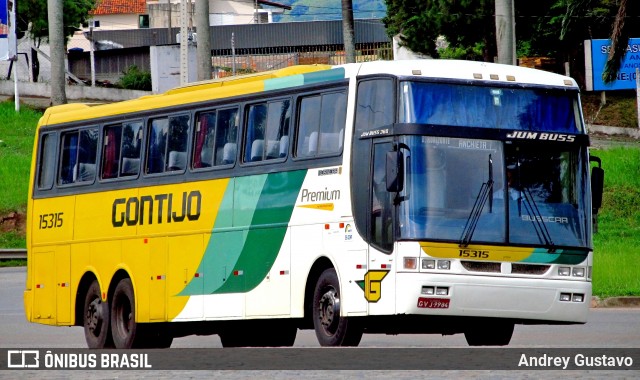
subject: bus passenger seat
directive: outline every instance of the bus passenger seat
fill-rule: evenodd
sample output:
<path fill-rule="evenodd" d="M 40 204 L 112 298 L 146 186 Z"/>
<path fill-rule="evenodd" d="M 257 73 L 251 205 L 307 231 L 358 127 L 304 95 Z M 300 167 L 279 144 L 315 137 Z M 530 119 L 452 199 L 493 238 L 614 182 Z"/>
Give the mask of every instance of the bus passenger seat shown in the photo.
<path fill-rule="evenodd" d="M 269 159 L 278 158 L 279 156 L 279 147 L 280 145 L 279 140 L 267 140 L 266 151 L 266 158 Z"/>
<path fill-rule="evenodd" d="M 205 146 L 200 153 L 200 167 L 208 167 L 212 166 L 213 158 L 213 149 L 210 147 Z"/>
<path fill-rule="evenodd" d="M 289 135 L 285 135 L 281 137 L 279 144 L 279 157 L 285 157 L 287 156 L 289 141 Z"/>
<path fill-rule="evenodd" d="M 309 156 L 312 156 L 317 154 L 318 146 L 318 132 L 315 131 L 310 134 L 309 141 Z"/>
<path fill-rule="evenodd" d="M 169 153 L 168 166 L 168 170 L 172 171 L 177 170 L 181 170 L 185 169 L 186 165 L 186 152 L 176 151 L 172 151 Z"/>
<path fill-rule="evenodd" d="M 264 146 L 264 140 L 260 139 L 255 139 L 252 144 L 250 160 L 253 161 L 261 161 L 263 156 Z"/>
<path fill-rule="evenodd" d="M 227 143 L 224 145 L 223 152 L 223 159 L 222 164 L 224 165 L 233 164 L 235 161 L 236 154 L 237 148 L 236 143 Z"/>
<path fill-rule="evenodd" d="M 140 159 L 138 158 L 133 158 L 123 157 L 122 162 L 122 166 L 121 175 L 125 176 L 136 175 L 138 174 L 140 163 Z"/>
<path fill-rule="evenodd" d="M 84 163 L 80 163 L 79 168 L 79 177 L 78 181 L 82 182 L 83 181 L 93 181 L 95 176 L 96 170 L 96 165 L 94 164 Z"/>

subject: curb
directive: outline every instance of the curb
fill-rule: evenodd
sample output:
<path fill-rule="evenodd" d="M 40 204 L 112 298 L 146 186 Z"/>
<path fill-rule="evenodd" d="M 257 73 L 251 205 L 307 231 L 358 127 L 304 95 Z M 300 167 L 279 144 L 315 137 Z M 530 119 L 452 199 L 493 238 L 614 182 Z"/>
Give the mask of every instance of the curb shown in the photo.
<path fill-rule="evenodd" d="M 640 297 L 627 296 L 621 297 L 611 297 L 602 299 L 601 297 L 593 296 L 591 302 L 591 308 L 640 308 Z"/>
<path fill-rule="evenodd" d="M 628 128 L 608 126 L 589 124 L 587 124 L 587 129 L 589 134 L 594 133 L 598 133 L 608 135 L 625 136 L 636 139 L 640 139 L 640 128 Z"/>

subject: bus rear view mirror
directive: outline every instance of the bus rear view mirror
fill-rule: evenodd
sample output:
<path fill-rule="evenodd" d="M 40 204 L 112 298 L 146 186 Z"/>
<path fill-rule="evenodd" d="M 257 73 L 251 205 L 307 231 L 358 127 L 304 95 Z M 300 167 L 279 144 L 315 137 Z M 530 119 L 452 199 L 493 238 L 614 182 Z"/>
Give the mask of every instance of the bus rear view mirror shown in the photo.
<path fill-rule="evenodd" d="M 398 151 L 392 151 L 386 153 L 386 183 L 387 191 L 392 192 L 399 192 L 403 190 L 403 184 L 404 180 L 403 175 L 404 171 L 402 166 L 403 164 L 403 156 L 402 152 Z"/>
<path fill-rule="evenodd" d="M 595 215 L 598 211 L 602 204 L 604 181 L 604 171 L 601 167 L 601 162 L 600 158 L 594 156 L 590 156 L 590 161 L 594 161 L 598 163 L 598 166 L 592 168 L 591 177 L 592 208 Z"/>

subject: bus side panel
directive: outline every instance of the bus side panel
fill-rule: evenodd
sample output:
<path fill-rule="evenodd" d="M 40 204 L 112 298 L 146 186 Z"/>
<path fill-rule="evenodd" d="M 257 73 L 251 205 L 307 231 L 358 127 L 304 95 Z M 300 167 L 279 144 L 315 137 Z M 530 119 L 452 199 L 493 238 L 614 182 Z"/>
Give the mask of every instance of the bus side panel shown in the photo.
<path fill-rule="evenodd" d="M 159 273 L 164 273 L 164 269 L 160 270 L 156 270 L 157 266 L 163 269 L 166 261 L 163 255 L 152 256 L 150 253 L 155 251 L 151 247 L 159 246 L 159 249 L 167 244 L 161 239 L 133 238 L 135 239 L 124 240 L 122 246 L 122 258 L 128 269 L 135 288 L 136 312 L 136 321 L 141 322 L 147 322 L 154 319 L 153 311 L 161 306 L 154 303 L 152 299 L 155 293 L 160 293 L 164 296 L 164 281 L 157 281 L 155 276 Z M 163 287 L 159 290 L 154 288 L 154 284 L 159 284 Z M 165 318 L 164 310 L 160 318 Z"/>
<path fill-rule="evenodd" d="M 33 205 L 33 215 L 31 220 L 32 242 L 34 246 L 50 243 L 70 242 L 73 238 L 74 232 L 75 196 L 68 196 L 46 199 L 34 200 Z"/>
<path fill-rule="evenodd" d="M 31 259 L 33 260 L 32 267 L 34 275 L 33 277 L 34 283 L 32 287 L 33 297 L 32 321 L 45 324 L 55 324 L 56 295 L 55 272 L 55 253 L 52 248 L 42 250 L 38 249 L 32 251 Z"/>
<path fill-rule="evenodd" d="M 198 272 L 198 267 L 197 263 L 202 256 L 203 248 L 203 234 L 193 234 L 173 237 L 168 238 L 167 288 L 168 305 L 170 310 L 177 310 L 183 308 L 190 296 L 179 294 L 188 283 L 194 289 L 199 289 L 199 294 L 203 294 L 204 284 L 204 273 Z M 198 320 L 202 319 L 203 313 L 203 301 L 201 297 L 195 304 L 191 302 L 189 319 Z"/>
<path fill-rule="evenodd" d="M 70 246 L 66 245 L 56 247 L 55 260 L 56 310 L 56 321 L 58 325 L 67 325 L 71 324 L 72 307 L 70 279 Z"/>
<path fill-rule="evenodd" d="M 149 238 L 147 244 L 149 251 L 149 262 L 148 266 L 149 280 L 149 291 L 148 295 L 149 305 L 149 321 L 165 321 L 167 317 L 167 262 L 167 243 L 168 237 L 159 237 Z M 136 292 L 137 298 L 145 298 L 138 288 Z"/>
<path fill-rule="evenodd" d="M 291 260 L 290 241 L 291 237 L 290 230 L 288 228 L 279 253 L 269 272 L 266 277 L 257 288 L 247 294 L 246 301 L 246 316 L 289 316 L 291 309 L 291 287 L 290 264 Z M 266 266 L 272 263 L 265 263 Z"/>

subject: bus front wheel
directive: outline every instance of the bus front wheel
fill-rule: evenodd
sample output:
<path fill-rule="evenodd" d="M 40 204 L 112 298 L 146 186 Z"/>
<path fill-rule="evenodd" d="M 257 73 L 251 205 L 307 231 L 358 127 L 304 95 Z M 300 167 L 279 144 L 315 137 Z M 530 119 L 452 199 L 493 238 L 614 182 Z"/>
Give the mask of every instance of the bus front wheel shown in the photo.
<path fill-rule="evenodd" d="M 109 307 L 108 303 L 102 302 L 100 288 L 97 280 L 94 280 L 89 287 L 85 297 L 83 312 L 83 323 L 86 342 L 89 348 L 96 349 L 108 348 L 114 346 L 111 340 L 110 325 Z"/>
<path fill-rule="evenodd" d="M 335 269 L 331 268 L 325 270 L 320 276 L 315 287 L 313 299 L 313 319 L 315 332 L 318 340 L 321 346 L 357 346 L 362 338 L 363 332 L 363 328 L 357 320 L 341 316 L 340 305 L 340 288 L 338 278 Z"/>

